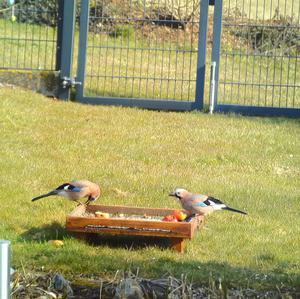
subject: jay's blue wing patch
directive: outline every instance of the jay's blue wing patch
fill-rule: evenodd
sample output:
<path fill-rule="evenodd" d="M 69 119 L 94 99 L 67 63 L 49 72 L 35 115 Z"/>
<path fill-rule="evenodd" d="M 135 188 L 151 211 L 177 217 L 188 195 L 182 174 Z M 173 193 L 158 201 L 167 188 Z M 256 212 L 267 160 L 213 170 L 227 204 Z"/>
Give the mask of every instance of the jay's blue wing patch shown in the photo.
<path fill-rule="evenodd" d="M 56 190 L 67 190 L 73 192 L 80 192 L 81 190 L 81 188 L 67 183 L 65 184 L 64 184 L 56 188 Z"/>
<path fill-rule="evenodd" d="M 202 207 L 208 207 L 206 206 L 208 205 L 203 202 L 199 202 L 194 205 Z"/>
<path fill-rule="evenodd" d="M 81 190 L 81 188 L 79 187 L 72 186 L 75 187 L 70 190 L 73 192 L 80 192 Z"/>

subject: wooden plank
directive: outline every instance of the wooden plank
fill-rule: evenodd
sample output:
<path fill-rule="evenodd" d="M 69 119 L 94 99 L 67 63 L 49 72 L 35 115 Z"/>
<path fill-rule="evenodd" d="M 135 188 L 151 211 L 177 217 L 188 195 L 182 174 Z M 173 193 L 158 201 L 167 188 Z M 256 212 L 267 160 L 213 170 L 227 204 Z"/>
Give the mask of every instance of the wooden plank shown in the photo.
<path fill-rule="evenodd" d="M 191 229 L 192 227 L 191 223 L 181 222 L 169 222 L 157 221 L 139 220 L 133 219 L 111 218 L 106 219 L 98 218 L 89 218 L 69 216 L 67 218 L 66 228 L 69 230 L 78 231 L 86 231 L 85 227 L 95 227 L 99 226 L 99 231 L 104 231 L 106 227 L 106 229 L 112 231 L 116 234 L 124 234 L 125 229 L 132 234 L 139 232 L 139 234 L 163 236 L 167 237 L 171 235 L 176 235 L 179 237 L 190 238 L 192 237 L 192 233 Z"/>
<path fill-rule="evenodd" d="M 193 222 L 175 222 L 159 221 L 138 219 L 114 218 L 100 218 L 94 217 L 92 218 L 84 217 L 68 216 L 67 218 L 69 226 L 83 227 L 89 224 L 98 225 L 96 224 L 103 225 L 126 226 L 141 228 L 145 227 L 145 226 L 153 228 L 161 228 L 176 229 L 179 231 L 185 231 L 190 230 L 192 226 L 191 223 Z"/>
<path fill-rule="evenodd" d="M 167 233 L 162 231 L 163 232 L 157 231 L 147 231 L 143 230 L 139 231 L 139 230 L 122 229 L 116 230 L 112 228 L 96 228 L 90 227 L 92 228 L 87 227 L 86 229 L 79 228 L 75 228 L 69 229 L 68 230 L 72 232 L 78 232 L 84 234 L 88 234 L 92 233 L 100 235 L 123 236 L 140 236 L 149 237 L 176 238 L 187 238 L 180 235 L 177 233 L 172 231 Z"/>

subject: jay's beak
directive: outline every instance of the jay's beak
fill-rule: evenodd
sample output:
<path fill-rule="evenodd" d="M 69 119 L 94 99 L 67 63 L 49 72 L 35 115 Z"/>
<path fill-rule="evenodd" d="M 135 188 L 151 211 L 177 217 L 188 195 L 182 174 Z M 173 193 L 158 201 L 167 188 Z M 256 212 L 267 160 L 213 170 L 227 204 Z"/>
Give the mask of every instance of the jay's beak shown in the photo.
<path fill-rule="evenodd" d="M 176 196 L 175 192 L 171 192 L 170 194 L 169 192 L 169 196 L 171 196 L 176 197 Z"/>

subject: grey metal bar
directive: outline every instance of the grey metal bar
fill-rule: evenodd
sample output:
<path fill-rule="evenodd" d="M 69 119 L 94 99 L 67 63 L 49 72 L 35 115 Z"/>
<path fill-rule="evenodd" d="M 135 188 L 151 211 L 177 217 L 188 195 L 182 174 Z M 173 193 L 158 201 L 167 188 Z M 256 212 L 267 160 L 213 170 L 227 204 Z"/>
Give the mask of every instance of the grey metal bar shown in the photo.
<path fill-rule="evenodd" d="M 196 108 L 194 102 L 175 101 L 167 100 L 153 100 L 137 98 L 123 98 L 107 97 L 109 98 L 101 97 L 85 97 L 79 98 L 80 102 L 95 105 L 99 104 L 104 105 L 110 105 L 123 106 L 123 105 L 131 107 L 140 107 L 148 109 L 170 110 L 171 111 L 188 111 Z"/>
<path fill-rule="evenodd" d="M 204 90 L 205 74 L 206 60 L 207 38 L 208 20 L 208 16 L 209 0 L 201 0 L 200 7 L 200 19 L 198 41 L 198 51 L 197 70 L 197 74 L 195 102 L 195 107 L 200 110 L 203 109 L 204 99 Z"/>
<path fill-rule="evenodd" d="M 61 64 L 60 75 L 61 79 L 66 78 L 72 78 L 73 55 L 74 35 L 74 31 L 76 8 L 76 0 L 69 0 L 65 1 L 64 0 L 63 19 L 62 37 L 61 60 Z M 70 97 L 70 85 L 65 86 L 61 85 L 58 91 L 58 97 L 62 99 L 68 100 Z"/>
<path fill-rule="evenodd" d="M 220 105 L 216 105 L 215 110 L 217 112 L 229 112 L 252 116 L 281 116 L 295 118 L 299 118 L 300 116 L 300 109 L 292 108 L 267 107 L 259 106 L 248 106 L 224 104 Z"/>
<path fill-rule="evenodd" d="M 285 58 L 288 56 L 282 55 L 275 55 L 272 53 L 265 54 L 255 53 L 251 53 L 251 56 L 254 57 L 271 58 Z M 249 53 L 244 53 L 232 50 L 231 52 L 225 51 L 222 52 L 223 55 L 232 56 L 249 57 Z M 299 56 L 293 55 L 289 55 L 288 58 L 293 59 L 295 59 Z"/>
<path fill-rule="evenodd" d="M 215 2 L 214 10 L 213 25 L 213 32 L 212 53 L 212 62 L 215 62 L 215 66 L 214 71 L 215 71 L 214 78 L 214 99 L 215 105 L 217 104 L 218 100 L 219 78 L 220 61 L 221 41 L 222 30 L 223 0 L 219 0 Z"/>
<path fill-rule="evenodd" d="M 58 7 L 57 26 L 57 39 L 56 44 L 57 42 L 56 51 L 56 63 L 55 70 L 60 70 L 61 66 L 61 56 L 62 40 L 62 36 L 63 20 L 64 8 L 64 4 L 65 0 L 58 0 Z"/>
<path fill-rule="evenodd" d="M 27 42 L 33 42 L 40 43 L 38 42 L 51 43 L 56 43 L 56 41 L 55 40 L 51 40 L 39 38 L 31 39 L 25 37 L 23 38 L 19 37 L 21 38 L 16 37 L 18 38 L 8 37 L 0 37 L 0 41 L 3 40 L 18 42 L 22 41 Z M 17 46 L 17 50 L 18 52 L 18 48 Z"/>
<path fill-rule="evenodd" d="M 278 25 L 259 24 L 255 23 L 253 24 L 249 23 L 239 24 L 230 24 L 225 22 L 223 25 L 225 27 L 237 27 L 258 28 L 264 28 L 279 29 L 286 28 L 286 25 Z M 297 29 L 300 27 L 297 25 L 289 25 L 289 28 L 292 29 Z"/>
<path fill-rule="evenodd" d="M 153 18 L 149 17 L 145 18 L 138 17 L 136 18 L 128 17 L 124 18 L 118 17 L 112 17 L 103 16 L 99 17 L 93 17 L 93 19 L 98 20 L 104 20 L 104 19 L 108 21 L 125 22 L 125 23 L 130 22 L 143 22 L 149 24 L 151 24 L 158 21 L 158 18 Z M 164 21 L 169 24 L 178 24 L 178 20 L 166 20 L 166 18 L 164 18 Z M 152 10 L 154 5 L 155 4 L 159 4 L 152 1 L 150 4 L 149 2 L 149 6 L 152 6 Z M 199 22 L 195 21 L 189 21 L 189 23 L 193 24 L 192 23 L 196 24 Z"/>
<path fill-rule="evenodd" d="M 29 67 L 28 68 L 26 67 L 1 67 L 1 70 L 15 70 L 19 71 L 17 70 L 28 71 L 40 71 L 42 70 L 39 68 L 33 67 L 35 68 Z M 53 69 L 43 69 L 42 71 L 53 71 Z"/>
<path fill-rule="evenodd" d="M 3 299 L 9 299 L 10 297 L 10 245 L 10 241 L 4 240 L 0 240 L 0 298 Z"/>
<path fill-rule="evenodd" d="M 98 56 L 98 60 L 97 73 L 99 74 L 102 67 L 102 59 L 101 55 L 102 49 L 103 48 L 99 47 Z M 102 45 L 103 43 L 103 34 L 102 34 L 104 30 L 101 27 L 100 35 L 99 39 L 98 44 Z M 99 90 L 99 86 L 101 86 L 100 78 L 97 78 L 96 83 L 96 90 Z M 104 11 L 102 8 L 101 13 L 101 17 L 104 18 Z M 120 60 L 122 56 L 121 55 L 121 50 L 120 53 Z M 86 45 L 87 49 L 89 46 L 90 45 Z M 101 5 L 101 4 L 102 3 L 98 4 Z M 120 69 L 119 70 L 120 72 Z M 119 89 L 119 86 L 118 87 Z"/>
<path fill-rule="evenodd" d="M 177 78 L 171 77 L 173 78 L 163 78 L 158 76 L 156 77 L 144 76 L 138 77 L 140 76 L 130 76 L 126 75 L 122 76 L 116 75 L 86 75 L 86 78 L 101 78 L 106 79 L 104 78 L 120 79 L 124 79 L 135 80 L 139 79 L 144 80 L 148 79 L 154 81 L 173 81 Z M 188 78 L 186 79 L 177 79 L 178 82 L 190 82 L 190 81 L 194 82 L 196 80 L 189 80 Z"/>
<path fill-rule="evenodd" d="M 88 26 L 89 14 L 89 5 L 90 1 L 88 0 L 82 0 L 81 3 L 80 24 L 79 43 L 78 64 L 77 71 L 77 80 L 82 83 L 81 85 L 77 85 L 76 88 L 76 97 L 82 99 L 83 97 L 85 80 L 86 64 L 87 45 L 88 43 L 88 32 L 89 24 Z"/>
<path fill-rule="evenodd" d="M 228 82 L 221 80 L 219 82 L 225 85 L 241 85 L 261 87 L 277 87 L 292 88 L 292 87 L 296 88 L 300 88 L 300 85 L 296 84 L 273 84 L 272 82 L 270 83 L 258 83 L 246 82 L 232 81 Z"/>

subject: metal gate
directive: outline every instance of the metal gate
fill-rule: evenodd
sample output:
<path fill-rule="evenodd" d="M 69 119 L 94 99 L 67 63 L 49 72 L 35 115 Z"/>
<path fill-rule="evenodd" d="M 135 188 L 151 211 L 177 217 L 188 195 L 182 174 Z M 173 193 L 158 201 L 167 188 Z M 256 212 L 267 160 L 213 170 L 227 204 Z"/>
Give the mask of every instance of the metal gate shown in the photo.
<path fill-rule="evenodd" d="M 0 51 L 0 68 L 5 70 L 48 71 L 62 80 L 53 80 L 57 85 L 59 98 L 69 99 L 71 87 L 76 87 L 77 91 L 75 96 L 79 101 L 95 104 L 106 104 L 136 106 L 154 109 L 179 110 L 204 109 L 204 88 L 205 76 L 205 67 L 209 60 L 205 52 L 212 53 L 213 70 L 211 74 L 210 99 L 217 111 L 245 113 L 246 114 L 300 116 L 300 2 L 296 0 L 266 0 L 262 1 L 246 0 L 112 0 L 84 0 L 28 1 L 19 1 L 5 1 L 0 4 L 0 37 L 2 44 Z M 77 77 L 73 77 L 73 60 L 78 52 Z M 207 32 L 211 33 L 208 23 L 213 29 L 212 45 L 207 40 Z M 209 16 L 209 5 L 214 5 L 214 14 Z M 79 46 L 74 44 L 74 39 L 79 37 Z"/>
<path fill-rule="evenodd" d="M 132 0 L 124 1 L 89 1 L 83 0 L 81 4 L 80 21 L 80 36 L 78 60 L 78 68 L 76 80 L 76 99 L 81 102 L 96 104 L 121 105 L 141 107 L 153 109 L 182 110 L 202 109 L 203 105 L 206 57 L 206 48 L 209 0 L 191 0 L 179 1 L 181 6 L 175 7 L 175 0 L 137 1 Z"/>
<path fill-rule="evenodd" d="M 271 115 L 300 116 L 300 2 L 292 0 L 270 0 L 258 1 L 244 0 L 240 1 L 232 0 L 223 1 L 217 0 L 215 9 L 212 59 L 216 64 L 214 97 L 217 111 L 232 112 L 257 115 Z"/>

